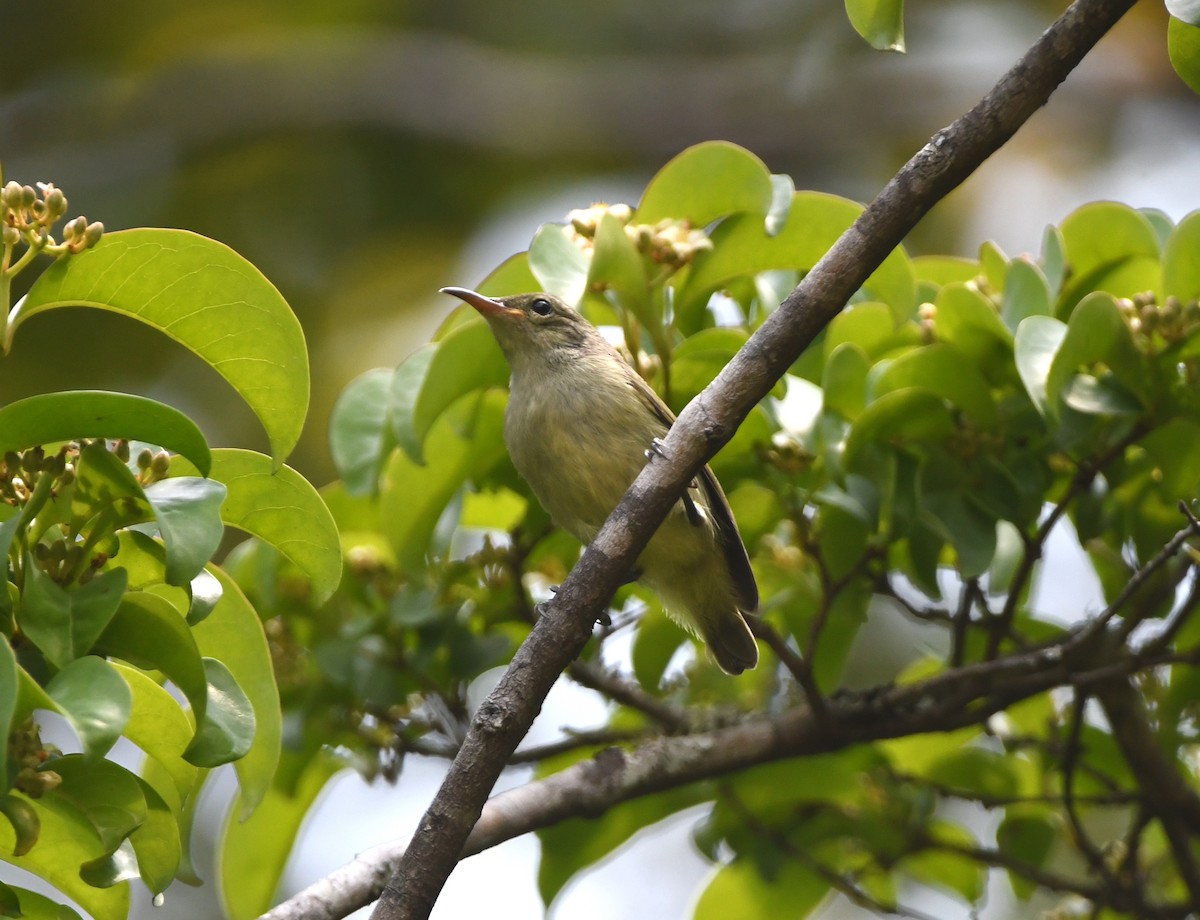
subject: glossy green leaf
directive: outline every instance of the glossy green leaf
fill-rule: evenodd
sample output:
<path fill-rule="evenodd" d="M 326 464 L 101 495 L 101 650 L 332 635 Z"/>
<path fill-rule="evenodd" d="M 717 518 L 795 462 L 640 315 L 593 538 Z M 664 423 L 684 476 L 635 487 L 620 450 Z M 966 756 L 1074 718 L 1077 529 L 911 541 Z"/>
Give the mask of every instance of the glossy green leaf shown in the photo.
<path fill-rule="evenodd" d="M 340 450 L 344 458 L 341 462 L 335 461 L 352 494 L 371 494 L 376 490 L 382 464 L 387 455 L 387 441 L 382 432 L 377 431 L 376 425 L 390 422 L 392 438 L 414 461 L 423 462 L 423 435 L 417 435 L 416 408 L 430 365 L 440 346 L 436 343 L 429 343 L 415 350 L 404 359 L 389 376 L 386 399 L 378 403 L 374 385 L 363 388 L 355 406 L 353 416 L 362 430 L 363 442 L 361 449 L 343 434 L 336 433 L 331 425 L 331 440 L 335 437 L 348 441 Z M 354 459 L 353 450 L 372 459 L 369 481 L 346 480 L 346 473 Z M 339 403 L 347 395 L 348 387 L 339 398 Z M 386 409 L 384 416 L 380 416 L 381 409 Z"/>
<path fill-rule="evenodd" d="M 1074 305 L 1090 292 L 1103 290 L 1116 297 L 1129 297 L 1146 290 L 1160 291 L 1162 278 L 1157 234 L 1147 218 L 1130 207 L 1113 202 L 1097 202 L 1081 206 L 1060 224 L 1066 258 L 1072 272 L 1058 301 L 1057 316 L 1065 319 Z"/>
<path fill-rule="evenodd" d="M 918 388 L 908 388 L 887 393 L 870 403 L 855 422 L 848 437 L 844 453 L 844 462 L 848 468 L 852 466 L 858 453 L 873 443 L 887 442 L 899 448 L 927 441 L 942 441 L 954 432 L 955 426 L 949 410 L 943 400 L 934 393 Z"/>
<path fill-rule="evenodd" d="M 153 520 L 153 510 L 146 499 L 141 485 L 130 468 L 101 442 L 97 441 L 90 444 L 81 452 L 75 464 L 75 486 L 71 493 L 71 515 L 76 526 L 81 529 L 94 515 L 103 514 L 101 524 L 110 529 Z"/>
<path fill-rule="evenodd" d="M 571 304 L 578 304 L 585 291 L 591 257 L 567 236 L 567 228 L 561 225 L 548 223 L 542 225 L 536 233 L 528 251 L 529 268 L 537 279 L 542 290 L 556 295 Z"/>
<path fill-rule="evenodd" d="M 393 446 L 393 434 L 388 423 L 388 411 L 393 371 L 380 368 L 368 371 L 351 381 L 340 393 L 331 414 L 329 429 L 330 452 L 336 469 L 350 494 L 367 495 L 375 490 L 381 465 Z M 427 354 L 431 346 L 427 346 L 417 354 Z"/>
<path fill-rule="evenodd" d="M 194 352 L 233 386 L 260 419 L 268 435 L 275 460 L 280 463 L 297 443 L 309 403 L 309 370 L 304 337 L 298 321 L 277 289 L 251 264 L 225 245 L 184 230 L 136 229 L 107 233 L 95 248 L 52 264 L 38 279 L 16 309 L 9 336 L 29 317 L 56 307 L 89 306 L 115 312 L 150 325 Z"/>
<path fill-rule="evenodd" d="M 1196 496 L 1198 472 L 1200 468 L 1200 424 L 1188 418 L 1177 417 L 1170 420 L 1147 435 L 1138 443 L 1155 462 L 1153 478 L 1170 500 L 1192 499 Z"/>
<path fill-rule="evenodd" d="M 146 805 L 141 786 L 135 776 L 123 767 L 111 761 L 90 759 L 79 755 L 68 755 L 54 759 L 53 768 L 63 779 L 62 784 L 46 795 L 68 801 L 87 819 L 99 838 L 106 853 L 110 853 L 146 819 Z"/>
<path fill-rule="evenodd" d="M 22 888 L 12 888 L 1 886 L 19 898 L 20 914 L 13 912 L 9 907 L 7 901 L 0 903 L 0 916 L 20 916 L 26 920 L 83 920 L 77 912 L 68 906 L 54 901 L 41 893 Z"/>
<path fill-rule="evenodd" d="M 104 391 L 79 390 L 37 395 L 0 407 L 0 452 L 81 438 L 121 438 L 141 440 L 159 445 L 186 457 L 206 474 L 209 463 L 209 448 L 202 433 L 189 418 L 170 406 L 143 397 Z"/>
<path fill-rule="evenodd" d="M 711 234 L 714 248 L 697 254 L 676 306 L 683 328 L 688 331 L 699 327 L 697 320 L 713 291 L 726 287 L 734 279 L 773 269 L 809 270 L 863 211 L 862 206 L 849 200 L 815 192 L 797 192 L 786 223 L 774 237 L 767 235 L 760 216 L 756 214 L 738 214 L 723 221 Z M 888 304 L 896 318 L 907 318 L 915 307 L 915 282 L 911 264 L 903 249 L 892 251 L 862 287 L 873 298 Z"/>
<path fill-rule="evenodd" d="M 1071 316 L 1066 333 L 1055 352 L 1045 383 L 1046 407 L 1051 414 L 1057 414 L 1059 399 L 1067 382 L 1082 368 L 1100 362 L 1133 394 L 1144 385 L 1147 375 L 1127 324 L 1121 315 L 1114 299 L 1106 293 L 1098 292 L 1086 297 L 1077 305 Z"/>
<path fill-rule="evenodd" d="M 220 517 L 223 522 L 253 535 L 277 549 L 311 579 L 313 601 L 319 605 L 331 596 L 340 581 L 342 560 L 338 531 L 332 515 L 320 495 L 306 479 L 287 465 L 274 469 L 271 459 L 254 451 L 230 448 L 213 451 L 212 478 L 223 484 L 227 491 L 220 509 Z"/>
<path fill-rule="evenodd" d="M 191 704 L 195 719 L 202 724 L 208 699 L 205 671 L 193 632 L 175 607 L 161 597 L 144 592 L 130 592 L 124 596 L 116 614 L 95 646 L 100 653 L 123 659 L 136 666 L 160 670 L 177 686 Z"/>
<path fill-rule="evenodd" d="M 1196 257 L 1200 249 L 1200 211 L 1195 211 L 1183 219 L 1173 230 L 1167 240 L 1163 255 L 1163 285 L 1165 294 L 1176 296 L 1183 304 L 1200 299 L 1200 260 Z M 1200 45 L 1197 49 L 1197 67 L 1200 67 Z"/>
<path fill-rule="evenodd" d="M 1003 754 L 973 746 L 967 746 L 951 752 L 936 762 L 926 774 L 926 778 L 969 797 L 1000 799 L 1014 797 L 1020 792 L 1013 762 Z"/>
<path fill-rule="evenodd" d="M 989 428 L 994 425 L 996 418 L 996 406 L 988 384 L 975 363 L 971 361 L 959 350 L 947 344 L 935 342 L 925 347 L 914 349 L 878 368 L 879 372 L 872 381 L 872 391 L 878 395 L 910 387 L 918 387 L 928 390 L 961 409 L 980 427 Z"/>
<path fill-rule="evenodd" d="M 146 498 L 154 510 L 158 528 L 166 550 L 166 583 L 174 585 L 186 585 L 200 572 L 218 548 L 223 532 L 221 508 L 227 494 L 226 486 L 217 481 L 192 477 L 177 477 L 158 481 L 144 487 Z"/>
<path fill-rule="evenodd" d="M 852 421 L 860 415 L 866 404 L 866 388 L 867 376 L 871 365 L 867 354 L 854 342 L 843 342 L 832 351 L 826 361 L 821 384 L 824 409 L 836 413 L 845 419 Z"/>
<path fill-rule="evenodd" d="M 936 255 L 914 256 L 911 261 L 915 277 L 919 281 L 927 281 L 939 288 L 952 283 L 960 284 L 971 281 L 979 275 L 981 271 L 979 261 L 963 257 Z"/>
<path fill-rule="evenodd" d="M 990 381 L 997 382 L 1012 374 L 1013 333 L 1004 325 L 992 303 L 971 284 L 951 283 L 940 289 L 935 303 L 934 328 L 938 340 L 951 344 L 974 362 Z"/>
<path fill-rule="evenodd" d="M 108 888 L 95 888 L 79 877 L 79 867 L 104 854 L 104 847 L 89 819 L 62 795 L 50 793 L 31 803 L 41 824 L 41 833 L 36 846 L 21 856 L 13 856 L 5 860 L 41 878 L 75 902 L 95 918 L 124 918 L 130 909 L 130 889 L 124 884 Z M 6 822 L 0 822 L 0 852 L 12 852 L 13 832 Z"/>
<path fill-rule="evenodd" d="M 1049 225 L 1044 232 L 1042 245 L 1040 266 L 1041 270 L 1049 285 L 1052 298 L 1057 296 L 1066 277 L 1067 264 L 1066 266 L 1065 244 L 1061 233 L 1057 227 Z"/>
<path fill-rule="evenodd" d="M 55 667 L 63 668 L 89 651 L 114 615 L 126 588 L 126 576 L 123 570 L 118 569 L 98 575 L 85 585 L 65 589 L 46 574 L 34 561 L 31 555 L 27 554 L 25 591 L 17 618 L 21 629 Z"/>
<path fill-rule="evenodd" d="M 902 0 L 844 0 L 848 18 L 855 29 L 875 50 L 905 52 L 903 17 L 904 5 Z"/>
<path fill-rule="evenodd" d="M 1169 58 L 1177 74 L 1194 93 L 1200 94 L 1200 25 L 1172 16 L 1169 20 L 1167 34 Z"/>
<path fill-rule="evenodd" d="M 150 758 L 154 759 L 170 778 L 171 789 L 156 786 L 157 794 L 177 809 L 196 784 L 199 769 L 183 759 L 183 755 L 194 733 L 193 725 L 187 714 L 169 692 L 141 671 L 120 662 L 112 662 L 111 665 L 128 686 L 131 698 L 130 716 L 124 734 Z"/>
<path fill-rule="evenodd" d="M 765 218 L 773 203 L 773 190 L 770 172 L 758 157 L 743 148 L 725 141 L 710 141 L 687 148 L 663 166 L 648 184 L 634 217 L 637 223 L 653 224 L 664 219 L 685 219 L 694 227 L 704 227 L 721 217 L 748 211 L 765 231 Z"/>
<path fill-rule="evenodd" d="M 1039 267 L 1026 258 L 1018 258 L 1010 261 L 1006 274 L 1002 300 L 1001 313 L 1004 324 L 1011 330 L 1015 331 L 1022 320 L 1030 316 L 1049 316 L 1053 313 L 1049 283 Z"/>
<path fill-rule="evenodd" d="M 671 356 L 669 406 L 675 411 L 680 411 L 712 381 L 748 339 L 746 331 L 738 328 L 716 327 L 702 330 L 691 336 L 675 348 Z"/>
<path fill-rule="evenodd" d="M 192 630 L 201 653 L 220 660 L 233 677 L 252 707 L 255 728 L 253 742 L 248 752 L 234 764 L 240 787 L 240 816 L 245 817 L 258 805 L 270 784 L 279 761 L 282 730 L 279 696 L 266 637 L 257 613 L 233 580 L 222 570 L 215 567 L 209 570 L 219 579 L 223 590 L 222 598 L 210 616 Z"/>
<path fill-rule="evenodd" d="M 624 226 L 613 214 L 605 213 L 597 224 L 594 240 L 594 248 L 587 279 L 588 292 L 612 291 L 616 294 L 622 306 L 650 328 L 661 326 L 661 316 L 651 316 L 648 281 L 643 258 L 625 232 Z"/>
<path fill-rule="evenodd" d="M 451 498 L 472 474 L 485 472 L 505 456 L 502 429 L 506 394 L 492 391 L 477 399 L 463 399 L 434 425 L 427 440 L 428 454 L 440 458 L 438 463 L 420 467 L 400 451 L 392 455 L 382 478 L 380 508 L 384 532 L 404 569 L 415 571 L 422 567 L 435 526 Z M 459 433 L 463 427 L 470 432 L 468 438 Z"/>
<path fill-rule="evenodd" d="M 994 290 L 1002 290 L 1007 276 L 1010 260 L 1006 253 L 993 240 L 986 240 L 980 245 L 979 260 L 987 285 Z"/>
<path fill-rule="evenodd" d="M 255 721 L 253 705 L 225 665 L 215 658 L 204 658 L 203 663 L 207 684 L 207 705 L 204 719 L 184 755 L 185 759 L 199 767 L 212 768 L 244 757 L 253 743 L 255 732 Z"/>
<path fill-rule="evenodd" d="M 158 894 L 164 891 L 174 880 L 182 859 L 182 846 L 179 827 L 174 811 L 149 782 L 138 780 L 146 805 L 146 814 L 141 824 L 130 835 L 129 842 L 136 858 L 137 873 L 153 894 Z"/>
<path fill-rule="evenodd" d="M 226 915 L 236 919 L 258 917 L 270 907 L 285 867 L 299 836 L 300 828 L 316 800 L 333 776 L 345 768 L 345 762 L 330 752 L 320 751 L 300 769 L 300 777 L 288 792 L 273 784 L 252 816 L 244 821 L 236 820 L 236 806 L 224 825 L 218 862 L 220 891 Z"/>
<path fill-rule="evenodd" d="M 770 176 L 772 191 L 771 203 L 764 222 L 768 236 L 774 236 L 785 226 L 796 191 L 792 176 L 785 174 L 774 174 Z"/>
<path fill-rule="evenodd" d="M 1067 333 L 1067 325 L 1050 317 L 1035 316 L 1025 320 L 1017 330 L 1014 345 L 1016 366 L 1029 397 L 1042 415 L 1055 414 L 1056 410 L 1048 407 L 1047 386 L 1054 359 Z"/>
<path fill-rule="evenodd" d="M 842 343 L 852 343 L 874 361 L 897 346 L 897 328 L 892 311 L 886 304 L 875 302 L 852 304 L 836 316 L 827 327 L 822 347 L 828 357 Z"/>
<path fill-rule="evenodd" d="M 440 341 L 427 369 L 412 411 L 412 431 L 408 437 L 423 448 L 431 429 L 451 405 L 467 394 L 492 388 L 507 387 L 510 374 L 509 368 L 485 321 L 477 317 L 472 322 L 464 324 Z M 424 463 L 423 455 L 410 453 L 409 457 L 418 463 Z M 393 406 L 393 420 L 397 409 Z"/>
<path fill-rule="evenodd" d="M 783 917 L 807 918 L 825 899 L 831 891 L 829 881 L 797 861 L 783 861 L 773 879 L 766 880 L 749 859 L 737 859 L 718 870 L 700 896 L 692 916 L 696 920 L 727 920 L 733 916 L 743 920 L 776 920 Z"/>
<path fill-rule="evenodd" d="M 110 663 L 96 656 L 86 656 L 73 661 L 57 673 L 46 686 L 46 692 L 56 703 L 79 737 L 88 761 L 104 756 L 123 733 L 132 714 L 132 698 L 128 685 Z"/>

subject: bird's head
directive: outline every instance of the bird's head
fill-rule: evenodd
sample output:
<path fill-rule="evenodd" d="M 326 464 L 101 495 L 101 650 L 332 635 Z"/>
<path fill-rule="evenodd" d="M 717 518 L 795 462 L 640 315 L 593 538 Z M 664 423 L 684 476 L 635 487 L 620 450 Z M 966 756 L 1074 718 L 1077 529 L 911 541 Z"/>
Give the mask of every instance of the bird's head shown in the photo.
<path fill-rule="evenodd" d="M 521 294 L 498 298 L 491 298 L 466 288 L 448 287 L 440 291 L 457 297 L 470 305 L 485 318 L 511 366 L 515 369 L 520 363 L 540 361 L 569 361 L 574 359 L 579 351 L 599 338 L 599 334 L 575 308 L 556 296 L 542 292 Z"/>

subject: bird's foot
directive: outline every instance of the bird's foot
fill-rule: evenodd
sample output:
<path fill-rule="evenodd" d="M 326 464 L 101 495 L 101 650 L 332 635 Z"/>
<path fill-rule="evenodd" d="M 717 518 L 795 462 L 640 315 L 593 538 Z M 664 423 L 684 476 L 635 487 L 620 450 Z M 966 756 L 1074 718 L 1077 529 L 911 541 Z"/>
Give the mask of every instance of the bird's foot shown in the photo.
<path fill-rule="evenodd" d="M 656 456 L 665 460 L 670 460 L 669 452 L 666 449 L 665 444 L 660 438 L 656 437 L 651 440 L 650 447 L 644 451 L 644 456 L 648 461 L 653 460 Z"/>

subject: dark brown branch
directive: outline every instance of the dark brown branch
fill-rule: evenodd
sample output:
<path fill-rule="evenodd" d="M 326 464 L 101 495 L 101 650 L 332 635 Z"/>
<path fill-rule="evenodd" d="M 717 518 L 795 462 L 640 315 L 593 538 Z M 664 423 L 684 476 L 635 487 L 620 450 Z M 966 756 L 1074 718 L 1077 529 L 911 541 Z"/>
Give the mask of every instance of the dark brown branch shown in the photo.
<path fill-rule="evenodd" d="M 684 409 L 665 441 L 669 461 L 647 465 L 545 610 L 491 695 L 480 707 L 460 753 L 426 813 L 373 914 L 375 920 L 427 918 L 479 817 L 495 780 L 537 714 L 555 679 L 584 646 L 595 622 L 653 532 L 704 462 L 728 441 L 741 422 L 882 261 L 928 211 L 1009 140 L 1131 6 L 1135 0 L 1076 0 L 979 104 L 935 137 L 907 163 L 708 387 Z"/>

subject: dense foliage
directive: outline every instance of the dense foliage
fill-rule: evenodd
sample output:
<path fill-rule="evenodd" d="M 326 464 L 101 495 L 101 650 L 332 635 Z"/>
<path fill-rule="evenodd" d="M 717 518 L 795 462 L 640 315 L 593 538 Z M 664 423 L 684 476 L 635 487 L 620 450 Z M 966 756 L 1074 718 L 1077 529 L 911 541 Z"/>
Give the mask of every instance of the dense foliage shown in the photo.
<path fill-rule="evenodd" d="M 1067 624 L 1098 611 L 1042 607 L 1034 590 L 1051 530 L 1078 542 L 1112 606 L 1091 621 L 1126 648 L 1146 723 L 1173 769 L 1191 777 L 1193 665 L 1197 652 L 1190 556 L 1155 556 L 1189 522 L 1176 505 L 1195 496 L 1200 430 L 1195 376 L 1200 368 L 1200 214 L 1174 225 L 1161 214 L 1098 202 L 1047 229 L 1041 254 L 1011 258 L 987 243 L 976 260 L 892 255 L 713 461 L 736 514 L 763 591 L 761 636 L 772 649 L 758 671 L 727 679 L 640 587 L 625 588 L 571 676 L 613 700 L 609 725 L 543 752 L 546 775 L 606 745 L 708 728 L 838 699 L 849 651 L 869 618 L 913 618 L 945 638 L 895 655 L 905 683 L 1068 641 Z M 471 681 L 508 660 L 550 589 L 572 565 L 580 546 L 552 527 L 508 462 L 500 435 L 507 369 L 484 323 L 463 308 L 397 369 L 368 372 L 344 393 L 330 426 L 343 480 L 323 491 L 342 534 L 349 572 L 329 606 L 311 605 L 296 570 L 249 543 L 230 566 L 259 609 L 273 610 L 284 706 L 303 712 L 308 751 L 334 742 L 356 753 L 362 768 L 398 775 L 406 752 L 452 754 L 467 722 Z M 891 905 L 905 878 L 949 889 L 968 904 L 980 901 L 989 864 L 1007 869 L 1017 895 L 1079 891 L 1128 915 L 1187 898 L 1180 867 L 1118 733 L 1084 708 L 1097 691 L 1088 683 L 1073 693 L 1030 692 L 1004 715 L 937 736 L 901 737 L 761 767 L 617 806 L 598 820 L 568 822 L 544 832 L 541 891 L 549 902 L 568 879 L 654 820 L 700 802 L 712 803 L 695 839 L 722 868 L 698 903 L 698 916 L 719 916 L 748 900 L 812 910 L 836 887 L 868 903 Z M 503 264 L 481 287 L 497 295 L 544 288 L 579 304 L 676 410 L 700 391 L 860 210 L 852 202 L 793 188 L 749 153 L 724 143 L 685 150 L 651 181 L 638 206 L 598 205 L 540 229 L 528 251 Z M 947 816 L 944 802 L 974 801 L 1000 818 L 993 840 Z M 601 664 L 603 647 L 633 629 L 632 655 Z M 293 799 L 297 822 L 308 799 Z"/>
<path fill-rule="evenodd" d="M 129 909 L 129 878 L 139 877 L 158 895 L 175 879 L 193 880 L 189 834 L 201 788 L 214 767 L 233 762 L 239 776 L 241 817 L 253 811 L 270 788 L 280 755 L 281 715 L 268 646 L 258 615 L 228 576 L 210 563 L 227 524 L 248 531 L 305 567 L 315 600 L 330 594 L 341 572 L 336 533 L 317 493 L 281 460 L 297 439 L 308 398 L 307 359 L 300 327 L 277 291 L 248 263 L 218 243 L 181 231 L 140 230 L 103 234 L 103 227 L 80 218 L 65 225 L 60 243 L 52 235 L 68 204 L 60 189 L 7 183 L 0 192 L 4 244 L 0 271 L 6 352 L 23 322 L 37 313 L 78 304 L 111 310 L 147 323 L 192 350 L 226 379 L 260 416 L 277 459 L 246 450 L 211 450 L 194 422 L 167 405 L 143 397 L 103 391 L 67 391 L 35 396 L 0 406 L 0 551 L 6 574 L 0 605 L 0 728 L 6 751 L 0 844 L 8 861 L 43 878 L 96 918 L 123 917 Z M 75 912 L 32 891 L 0 884 L 0 914 L 62 918 Z M 78 751 L 66 754 L 41 738 L 46 719 L 42 712 L 60 716 L 78 738 Z M 11 311 L 7 300 L 13 278 L 42 255 L 56 257 Z M 105 758 L 123 737 L 145 754 L 135 771 L 125 758 Z"/>

